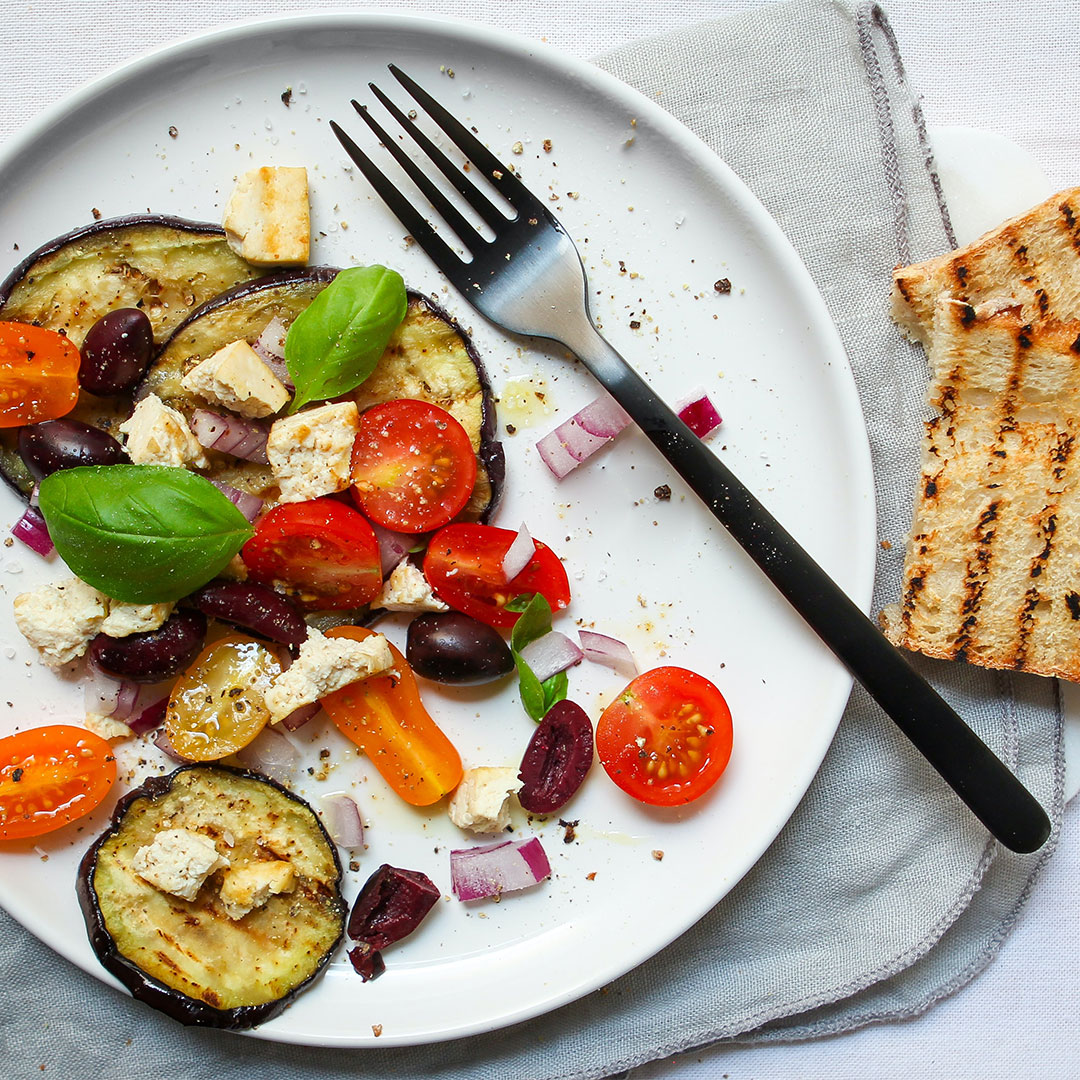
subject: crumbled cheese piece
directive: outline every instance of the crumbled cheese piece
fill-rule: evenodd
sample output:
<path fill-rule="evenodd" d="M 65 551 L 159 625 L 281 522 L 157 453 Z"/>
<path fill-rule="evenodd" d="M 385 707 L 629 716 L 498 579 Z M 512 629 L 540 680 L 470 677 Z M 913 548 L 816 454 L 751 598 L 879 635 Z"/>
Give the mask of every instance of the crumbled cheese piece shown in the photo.
<path fill-rule="evenodd" d="M 209 462 L 181 412 L 164 404 L 156 394 L 150 394 L 137 404 L 133 413 L 118 429 L 127 436 L 125 448 L 131 461 L 136 464 L 149 464 L 179 467 L 190 465 L 196 468 L 208 468 Z"/>
<path fill-rule="evenodd" d="M 229 245 L 244 259 L 256 265 L 306 264 L 310 250 L 310 215 L 307 173 L 304 167 L 280 167 L 264 166 L 240 176 L 225 209 L 223 223 Z"/>
<path fill-rule="evenodd" d="M 279 411 L 289 400 L 291 394 L 246 340 L 237 340 L 225 346 L 190 369 L 180 380 L 182 387 L 214 404 L 249 418 L 267 417 Z"/>
<path fill-rule="evenodd" d="M 280 488 L 282 502 L 304 501 L 347 489 L 351 483 L 351 453 L 359 427 L 359 413 L 355 402 L 345 402 L 321 406 L 275 421 L 271 428 L 267 445 L 269 463 Z"/>
<path fill-rule="evenodd" d="M 451 820 L 460 827 L 476 833 L 492 833 L 504 830 L 510 822 L 510 796 L 520 790 L 522 783 L 515 769 L 508 767 L 478 767 L 465 770 L 461 781 L 450 799 L 448 809 Z"/>
<path fill-rule="evenodd" d="M 175 605 L 171 602 L 151 604 L 137 604 L 118 601 L 109 599 L 108 616 L 100 626 L 101 632 L 115 638 L 125 637 L 134 634 L 152 631 L 161 627 L 171 614 Z"/>
<path fill-rule="evenodd" d="M 87 712 L 85 718 L 84 725 L 88 730 L 102 738 L 107 740 L 128 738 L 133 736 L 133 731 L 128 725 L 111 717 L 92 712 Z"/>
<path fill-rule="evenodd" d="M 61 666 L 82 655 L 106 618 L 108 598 L 81 579 L 73 577 L 59 583 L 45 585 L 16 597 L 13 605 L 16 624 L 21 633 L 41 654 L 45 662 L 52 666 Z"/>
<path fill-rule="evenodd" d="M 239 920 L 251 911 L 264 906 L 271 896 L 290 891 L 295 885 L 296 877 L 292 863 L 284 860 L 254 862 L 244 866 L 230 868 L 222 877 L 219 894 L 223 908 L 230 919 Z"/>
<path fill-rule="evenodd" d="M 392 668 L 393 660 L 386 638 L 380 634 L 374 634 L 359 641 L 346 637 L 328 638 L 312 626 L 306 641 L 301 645 L 297 659 L 277 677 L 265 694 L 265 703 L 270 712 L 272 722 L 280 721 L 301 706 L 311 703 L 351 683 Z"/>
<path fill-rule="evenodd" d="M 403 560 L 394 569 L 384 584 L 380 596 L 373 601 L 371 607 L 382 608 L 393 611 L 408 612 L 443 611 L 449 610 L 448 605 L 435 596 L 429 583 L 419 567 L 407 560 Z"/>
<path fill-rule="evenodd" d="M 208 877 L 217 870 L 229 867 L 229 861 L 219 854 L 213 841 L 203 834 L 183 829 L 159 831 L 151 844 L 138 849 L 132 859 L 131 868 L 145 881 L 159 890 L 189 901 L 195 900 L 199 890 Z"/>
<path fill-rule="evenodd" d="M 237 553 L 230 561 L 219 573 L 219 577 L 229 580 L 243 582 L 247 580 L 248 576 L 248 570 L 241 556 Z"/>

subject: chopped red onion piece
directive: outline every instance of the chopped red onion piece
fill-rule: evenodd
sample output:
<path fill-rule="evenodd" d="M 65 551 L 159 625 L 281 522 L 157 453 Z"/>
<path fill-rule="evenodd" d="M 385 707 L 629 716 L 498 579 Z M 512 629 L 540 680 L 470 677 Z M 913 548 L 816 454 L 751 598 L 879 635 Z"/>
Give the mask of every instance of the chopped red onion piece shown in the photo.
<path fill-rule="evenodd" d="M 536 547 L 526 527 L 523 523 L 505 555 L 503 562 L 503 572 L 505 580 L 509 582 L 524 570 L 536 552 Z"/>
<path fill-rule="evenodd" d="M 456 896 L 463 901 L 482 899 L 530 887 L 546 879 L 551 872 L 547 857 L 539 838 L 533 837 L 523 841 L 507 841 L 479 847 L 450 851 L 452 888 Z"/>
<path fill-rule="evenodd" d="M 322 796 L 321 801 L 325 811 L 324 816 L 327 830 L 336 845 L 349 850 L 355 850 L 364 847 L 364 831 L 358 806 L 353 798 L 345 793 L 333 793 Z"/>
<path fill-rule="evenodd" d="M 191 419 L 191 428 L 201 446 L 259 464 L 268 464 L 266 445 L 269 432 L 268 425 L 237 416 L 228 416 L 200 409 L 193 412 Z"/>
<path fill-rule="evenodd" d="M 293 778 L 301 756 L 299 751 L 289 739 L 276 728 L 266 727 L 252 742 L 238 752 L 236 756 L 245 766 L 260 772 L 281 783 L 288 784 Z"/>
<path fill-rule="evenodd" d="M 583 430 L 589 434 L 604 439 L 611 439 L 632 423 L 632 419 L 612 397 L 604 395 L 582 408 L 574 418 Z"/>
<path fill-rule="evenodd" d="M 266 326 L 252 347 L 260 356 L 278 359 L 285 359 L 285 349 L 284 344 L 287 330 L 280 318 L 275 316 Z"/>
<path fill-rule="evenodd" d="M 54 550 L 54 546 L 45 520 L 39 509 L 31 504 L 11 529 L 11 535 L 41 556 L 49 556 Z"/>
<path fill-rule="evenodd" d="M 544 462 L 557 479 L 561 479 L 568 473 L 631 423 L 631 419 L 613 399 L 605 395 L 584 407 L 577 413 L 539 441 L 536 446 Z"/>
<path fill-rule="evenodd" d="M 711 401 L 703 390 L 698 390 L 694 399 L 679 407 L 678 416 L 691 430 L 698 438 L 703 439 L 722 423 L 722 418 Z"/>
<path fill-rule="evenodd" d="M 544 463 L 556 478 L 561 480 L 579 464 L 578 460 L 572 457 L 560 441 L 556 432 L 552 431 L 539 440 L 535 445 Z"/>
<path fill-rule="evenodd" d="M 136 711 L 140 695 L 140 684 L 125 679 L 119 683 L 115 707 L 111 715 L 116 719 L 127 721 Z"/>
<path fill-rule="evenodd" d="M 624 642 L 606 635 L 586 630 L 579 630 L 579 636 L 585 659 L 611 667 L 617 673 L 628 678 L 634 678 L 638 673 L 638 668 L 630 650 Z"/>
<path fill-rule="evenodd" d="M 382 573 L 385 578 L 404 558 L 416 542 L 416 536 L 396 532 L 386 528 L 374 522 L 370 522 L 377 539 L 379 546 Z"/>
<path fill-rule="evenodd" d="M 583 652 L 574 642 L 565 635 L 557 631 L 550 631 L 531 642 L 521 650 L 520 656 L 541 682 L 579 662 L 582 658 Z"/>
<path fill-rule="evenodd" d="M 84 685 L 84 705 L 87 712 L 103 716 L 112 716 L 117 708 L 121 685 L 118 681 L 98 673 L 92 670 Z"/>
<path fill-rule="evenodd" d="M 182 764 L 186 764 L 190 763 L 189 759 L 185 758 L 176 751 L 171 742 L 164 727 L 161 727 L 152 741 L 167 757 L 176 762 Z"/>
<path fill-rule="evenodd" d="M 166 695 L 148 706 L 132 718 L 124 720 L 135 735 L 143 735 L 161 726 L 164 721 L 170 696 Z"/>
<path fill-rule="evenodd" d="M 264 500 L 257 496 L 240 490 L 216 479 L 210 481 L 231 501 L 249 522 L 253 522 L 260 512 L 264 504 Z"/>
<path fill-rule="evenodd" d="M 318 712 L 321 707 L 318 701 L 299 707 L 278 722 L 280 726 L 289 731 L 295 731 L 311 720 Z M 291 657 L 286 650 L 281 650 L 281 654 L 287 657 L 291 664 Z M 283 669 L 288 665 L 282 664 Z"/>

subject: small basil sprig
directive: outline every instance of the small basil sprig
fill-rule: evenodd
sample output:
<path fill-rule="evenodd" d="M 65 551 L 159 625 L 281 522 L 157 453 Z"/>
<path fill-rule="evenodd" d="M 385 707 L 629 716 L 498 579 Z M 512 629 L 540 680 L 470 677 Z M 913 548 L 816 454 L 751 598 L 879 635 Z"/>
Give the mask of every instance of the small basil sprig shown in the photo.
<path fill-rule="evenodd" d="M 74 574 L 116 600 L 142 604 L 176 601 L 215 577 L 254 533 L 250 524 L 225 495 L 206 479 L 181 467 L 118 465 L 71 468 L 54 472 L 41 482 L 38 502 L 57 551 Z"/>
<path fill-rule="evenodd" d="M 537 593 L 520 609 L 522 613 L 511 631 L 510 647 L 519 677 L 519 693 L 525 712 L 538 723 L 553 705 L 567 696 L 568 678 L 565 670 L 558 673 L 541 682 L 519 653 L 528 645 L 552 630 L 552 614 L 550 606 L 542 594 Z M 515 601 L 520 603 L 523 598 L 515 597 Z"/>
<path fill-rule="evenodd" d="M 406 314 L 408 300 L 403 280 L 398 273 L 379 265 L 344 269 L 291 324 L 285 340 L 286 365 L 296 389 L 290 412 L 294 412 L 310 401 L 332 399 L 355 389 L 371 374 L 394 332 Z"/>

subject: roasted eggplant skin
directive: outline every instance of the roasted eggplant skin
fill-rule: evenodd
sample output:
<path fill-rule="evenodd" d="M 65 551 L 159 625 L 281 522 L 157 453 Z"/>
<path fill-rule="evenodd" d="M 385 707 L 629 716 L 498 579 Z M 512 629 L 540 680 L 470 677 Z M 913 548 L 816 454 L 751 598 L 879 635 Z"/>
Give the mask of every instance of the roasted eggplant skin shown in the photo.
<path fill-rule="evenodd" d="M 249 280 L 264 273 L 242 260 L 229 247 L 219 225 L 160 215 L 139 215 L 96 221 L 54 239 L 29 254 L 0 284 L 0 320 L 32 323 L 65 333 L 79 347 L 91 326 L 112 309 L 138 307 L 148 315 L 158 344 L 166 339 L 192 308 L 239 282 Z M 132 413 L 131 396 L 98 397 L 84 391 L 69 418 L 90 424 L 115 436 L 117 427 Z M 21 495 L 27 499 L 35 482 L 16 451 L 14 429 L 0 430 L 0 474 Z"/>
<path fill-rule="evenodd" d="M 92 947 L 102 965 L 128 989 L 132 996 L 185 1025 L 242 1031 L 263 1023 L 280 1014 L 300 992 L 309 986 L 322 972 L 343 939 L 348 907 L 340 891 L 342 872 L 338 851 L 310 806 L 287 789 L 260 773 L 218 765 L 184 765 L 167 775 L 151 777 L 117 804 L 108 827 L 87 851 L 79 865 L 76 890 Z M 254 782 L 269 788 L 310 815 L 312 826 L 324 840 L 332 869 L 331 887 L 319 897 L 326 905 L 334 930 L 332 939 L 327 940 L 311 972 L 281 996 L 258 1004 L 221 1008 L 182 992 L 149 974 L 121 952 L 114 935 L 110 930 L 95 883 L 100 861 L 105 856 L 110 842 L 123 828 L 130 812 L 141 799 L 155 803 L 169 796 L 180 779 L 190 772 L 220 774 L 224 782 Z M 182 919 L 190 905 L 174 897 L 176 915 Z"/>

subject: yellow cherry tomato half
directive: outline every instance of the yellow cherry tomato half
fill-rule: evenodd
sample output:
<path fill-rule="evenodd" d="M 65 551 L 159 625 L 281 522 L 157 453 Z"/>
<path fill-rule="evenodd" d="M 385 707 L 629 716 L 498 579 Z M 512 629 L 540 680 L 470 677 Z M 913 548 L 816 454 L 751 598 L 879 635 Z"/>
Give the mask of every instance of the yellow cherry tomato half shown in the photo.
<path fill-rule="evenodd" d="M 62 417 L 74 408 L 79 394 L 78 374 L 81 360 L 79 349 L 65 336 L 46 328 L 15 322 L 0 322 L 0 429 L 37 423 Z"/>

